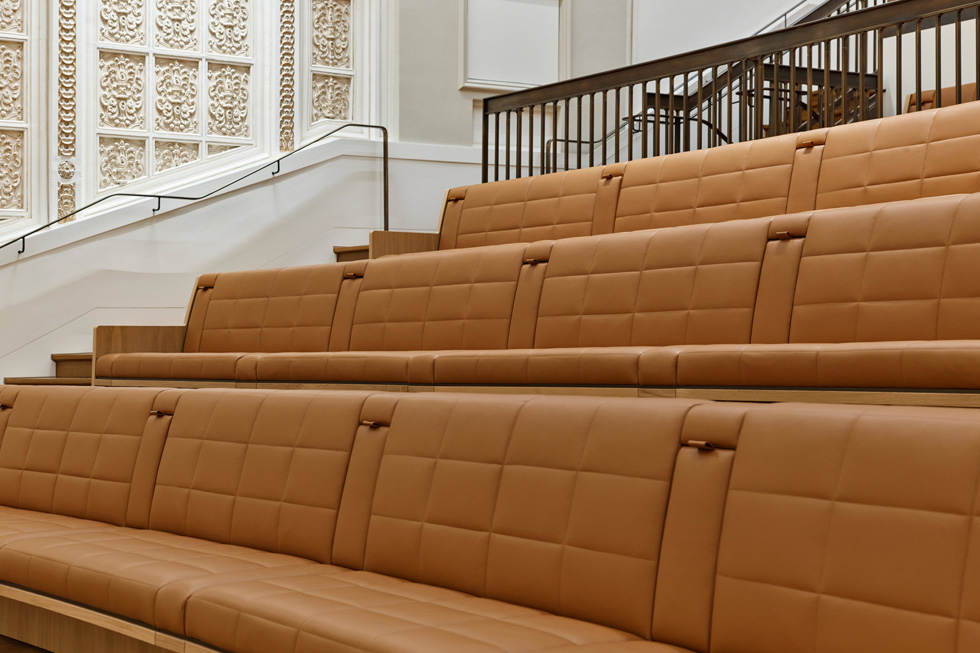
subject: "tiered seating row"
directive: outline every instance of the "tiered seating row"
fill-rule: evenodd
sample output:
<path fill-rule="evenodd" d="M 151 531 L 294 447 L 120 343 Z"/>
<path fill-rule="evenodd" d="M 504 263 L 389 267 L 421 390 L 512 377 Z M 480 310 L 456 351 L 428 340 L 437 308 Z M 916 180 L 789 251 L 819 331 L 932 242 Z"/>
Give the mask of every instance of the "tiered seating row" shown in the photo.
<path fill-rule="evenodd" d="M 978 191 L 980 182 L 980 103 L 969 103 L 933 110 L 707 149 L 585 169 L 456 188 L 448 191 L 440 223 L 439 249 L 449 249 L 613 233 L 681 225 L 742 219 Z M 419 249 L 431 249 L 432 234 L 423 234 Z M 397 234 L 391 237 L 403 240 L 412 234 Z"/>
<path fill-rule="evenodd" d="M 962 653 L 980 648 L 980 434 L 975 411 L 918 408 L 727 404 L 679 400 L 386 393 L 0 387 L 0 595 L 34 607 L 21 619 L 2 621 L 2 634 L 34 642 L 49 622 L 38 606 L 64 611 L 174 651 L 203 650 L 188 640 L 240 653 L 336 651 L 551 651 L 683 653 L 831 650 L 836 651 Z M 96 650 L 79 635 L 71 650 Z M 120 618 L 84 612 L 79 604 Z"/>
<path fill-rule="evenodd" d="M 189 383 L 288 384 L 388 383 L 392 388 L 454 386 L 590 387 L 632 393 L 717 392 L 721 389 L 868 389 L 968 391 L 980 389 L 980 283 L 975 263 L 980 253 L 980 197 L 977 193 L 757 219 L 533 243 L 416 254 L 349 264 L 209 275 L 201 279 L 183 339 L 168 353 L 128 353 L 108 336 L 96 336 L 96 378 L 103 384 Z M 99 327 L 109 334 L 123 334 L 123 327 Z"/>

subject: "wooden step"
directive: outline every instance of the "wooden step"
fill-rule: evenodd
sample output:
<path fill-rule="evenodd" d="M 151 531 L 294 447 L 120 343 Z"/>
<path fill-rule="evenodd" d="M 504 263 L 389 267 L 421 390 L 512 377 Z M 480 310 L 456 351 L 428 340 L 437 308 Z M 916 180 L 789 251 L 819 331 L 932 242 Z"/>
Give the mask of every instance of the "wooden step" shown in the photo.
<path fill-rule="evenodd" d="M 51 359 L 56 363 L 56 376 L 64 378 L 71 377 L 77 378 L 90 376 L 92 371 L 92 352 L 86 353 L 66 353 L 52 354 Z"/>
<path fill-rule="evenodd" d="M 9 385 L 45 385 L 84 386 L 91 385 L 91 377 L 58 377 L 8 377 L 4 379 L 4 384 Z"/>
<path fill-rule="evenodd" d="M 369 245 L 360 245 L 358 246 L 336 246 L 332 249 L 337 257 L 337 262 L 346 262 L 369 259 Z"/>

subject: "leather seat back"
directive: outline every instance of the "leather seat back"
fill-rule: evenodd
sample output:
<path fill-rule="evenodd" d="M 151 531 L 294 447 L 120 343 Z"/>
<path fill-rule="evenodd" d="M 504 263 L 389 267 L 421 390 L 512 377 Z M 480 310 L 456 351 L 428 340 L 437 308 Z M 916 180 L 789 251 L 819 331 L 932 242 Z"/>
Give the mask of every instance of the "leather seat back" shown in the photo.
<path fill-rule="evenodd" d="M 672 472 L 683 420 L 693 402 L 553 397 L 466 396 L 413 394 L 378 398 L 365 405 L 365 418 L 379 425 L 369 433 L 361 432 L 350 467 L 377 478 L 364 492 L 345 492 L 334 563 L 497 599 L 618 628 L 649 639 L 660 544 Z"/>
<path fill-rule="evenodd" d="M 839 126 L 828 130 L 820 171 L 815 209 L 862 205 L 952 194 L 978 192 L 980 186 L 980 102 L 969 103 L 887 118 Z"/>
<path fill-rule="evenodd" d="M 349 347 L 351 351 L 432 350 L 445 349 L 501 349 L 507 347 L 515 296 L 527 246 L 522 243 L 497 247 L 421 253 L 368 261 L 359 289 L 353 314 Z"/>
<path fill-rule="evenodd" d="M 760 270 L 768 239 L 770 219 L 752 220 L 555 241 L 541 293 L 534 343 L 535 348 L 749 342 Z"/>
<path fill-rule="evenodd" d="M 329 564 L 336 517 L 351 449 L 365 395 L 361 393 L 276 393 L 241 390 L 201 390 L 184 392 L 179 399 L 155 479 L 149 527 L 157 530 L 307 558 Z"/>
<path fill-rule="evenodd" d="M 314 266 L 223 273 L 202 276 L 191 307 L 184 347 L 184 352 L 248 352 L 327 351 L 335 308 L 345 269 L 344 264 L 327 264 Z"/>
<path fill-rule="evenodd" d="M 440 249 L 449 249 L 554 239 L 611 232 L 623 166 L 618 164 L 460 187 L 448 191 L 440 233 Z"/>
<path fill-rule="evenodd" d="M 810 218 L 798 272 L 790 329 L 790 342 L 847 342 L 980 339 L 980 280 L 976 264 L 980 251 L 980 195 L 942 197 L 814 213 Z"/>
<path fill-rule="evenodd" d="M 179 392 L 159 389 L 116 389 L 84 387 L 8 387 L 0 388 L 0 497 L 0 505 L 105 522 L 110 524 L 145 527 L 156 470 L 173 406 Z"/>
<path fill-rule="evenodd" d="M 797 136 L 793 134 L 713 148 L 632 161 L 626 164 L 616 215 L 615 231 L 619 232 L 778 215 L 786 212 L 797 148 Z"/>

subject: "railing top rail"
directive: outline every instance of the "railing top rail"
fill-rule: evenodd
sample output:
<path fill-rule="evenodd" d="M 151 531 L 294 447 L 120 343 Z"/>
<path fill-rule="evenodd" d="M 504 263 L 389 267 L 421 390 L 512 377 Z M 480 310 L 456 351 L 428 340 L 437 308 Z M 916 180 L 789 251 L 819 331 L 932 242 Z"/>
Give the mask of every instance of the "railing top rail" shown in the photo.
<path fill-rule="evenodd" d="M 598 93 L 673 75 L 680 75 L 699 70 L 778 52 L 850 34 L 891 27 L 896 25 L 959 10 L 972 10 L 964 19 L 975 17 L 978 3 L 959 0 L 898 0 L 889 3 L 806 23 L 679 55 L 489 98 L 484 100 L 484 112 L 489 114 L 518 109 L 585 94 Z"/>
<path fill-rule="evenodd" d="M 110 199 L 123 197 L 149 199 L 157 199 L 157 205 L 153 212 L 160 210 L 162 200 L 200 201 L 209 198 L 262 171 L 275 166 L 274 176 L 279 174 L 281 162 L 303 150 L 308 148 L 345 129 L 357 128 L 381 130 L 383 138 L 384 173 L 384 231 L 389 229 L 388 182 L 388 130 L 385 126 L 360 123 L 346 123 L 283 155 L 200 196 L 189 196 L 141 193 L 119 192 L 102 197 L 55 220 L 51 221 L 0 245 L 0 250 L 20 242 L 21 247 L 17 254 L 22 254 L 26 249 L 26 239 L 31 236 L 51 227 Z"/>

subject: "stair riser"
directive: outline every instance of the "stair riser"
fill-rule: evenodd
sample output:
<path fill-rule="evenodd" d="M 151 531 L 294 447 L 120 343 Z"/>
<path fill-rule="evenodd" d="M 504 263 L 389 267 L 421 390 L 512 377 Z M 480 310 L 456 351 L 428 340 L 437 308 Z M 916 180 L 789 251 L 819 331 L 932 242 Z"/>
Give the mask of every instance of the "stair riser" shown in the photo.
<path fill-rule="evenodd" d="M 72 360 L 70 361 L 60 361 L 56 362 L 56 376 L 61 377 L 86 377 L 91 376 L 92 370 L 92 364 L 90 360 L 86 361 Z"/>

